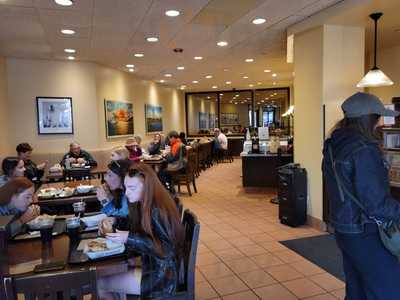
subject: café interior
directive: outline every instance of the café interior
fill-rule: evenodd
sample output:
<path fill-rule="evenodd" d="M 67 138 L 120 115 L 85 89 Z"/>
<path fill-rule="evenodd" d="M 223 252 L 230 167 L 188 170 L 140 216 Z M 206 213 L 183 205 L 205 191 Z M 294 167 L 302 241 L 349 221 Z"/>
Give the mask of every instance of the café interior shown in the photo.
<path fill-rule="evenodd" d="M 323 300 L 346 299 L 345 274 L 330 224 L 329 199 L 324 187 L 321 168 L 323 143 L 342 116 L 341 103 L 355 92 L 373 93 L 389 108 L 400 110 L 400 2 L 396 0 L 306 0 L 302 1 L 226 0 L 0 0 L 0 161 L 2 165 L 0 187 L 0 299 L 216 299 Z M 384 153 L 390 164 L 392 194 L 400 196 L 400 151 L 400 132 L 397 117 L 384 120 Z M 167 242 L 156 236 L 167 210 L 169 226 L 175 216 L 183 233 L 181 252 L 170 250 L 172 232 L 167 232 Z M 23 210 L 11 209 L 17 194 L 7 198 L 13 187 L 23 185 L 30 199 Z M 384 73 L 383 83 L 365 82 L 365 76 L 375 66 Z M 118 194 L 111 187 L 112 175 L 119 179 Z M 140 192 L 128 191 L 134 183 L 143 188 Z M 382 13 L 378 23 L 371 19 L 371 13 Z M 37 174 L 28 177 L 32 161 Z M 151 201 L 151 211 L 145 211 L 144 201 Z M 112 212 L 105 207 L 117 204 Z M 172 226 L 177 240 L 179 230 Z M 12 172 L 6 168 L 14 163 Z"/>

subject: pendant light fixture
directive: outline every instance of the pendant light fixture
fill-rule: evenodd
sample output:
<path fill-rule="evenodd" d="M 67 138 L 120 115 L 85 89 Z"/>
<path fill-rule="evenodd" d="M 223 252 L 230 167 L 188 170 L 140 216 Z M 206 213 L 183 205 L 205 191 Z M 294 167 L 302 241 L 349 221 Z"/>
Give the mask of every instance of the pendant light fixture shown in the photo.
<path fill-rule="evenodd" d="M 372 69 L 367 73 L 357 85 L 357 87 L 361 88 L 368 87 L 375 87 L 388 86 L 393 85 L 393 81 L 382 72 L 377 66 L 377 23 L 379 19 L 384 13 L 374 13 L 369 16 L 374 22 L 375 31 L 374 40 L 374 65 Z"/>

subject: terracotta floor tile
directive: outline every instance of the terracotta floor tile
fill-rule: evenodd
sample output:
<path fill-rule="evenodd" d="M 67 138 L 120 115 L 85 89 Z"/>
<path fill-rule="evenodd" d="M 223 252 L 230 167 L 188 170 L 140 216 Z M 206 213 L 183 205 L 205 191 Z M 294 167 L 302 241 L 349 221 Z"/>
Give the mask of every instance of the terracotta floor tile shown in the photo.
<path fill-rule="evenodd" d="M 242 252 L 235 248 L 230 248 L 232 249 L 218 250 L 214 251 L 214 252 L 219 258 L 225 262 L 232 260 L 235 260 L 240 259 L 245 257 L 245 256 Z"/>
<path fill-rule="evenodd" d="M 248 291 L 246 292 L 242 292 L 231 295 L 225 296 L 224 295 L 223 300 L 257 300 L 260 298 L 257 296 L 252 291 Z"/>
<path fill-rule="evenodd" d="M 211 285 L 207 282 L 203 282 L 196 284 L 195 290 L 196 300 L 203 300 L 214 299 L 218 297 L 218 295 Z"/>
<path fill-rule="evenodd" d="M 338 290 L 332 291 L 331 294 L 338 299 L 343 300 L 345 299 L 345 295 L 346 295 L 345 289 L 340 289 Z"/>
<path fill-rule="evenodd" d="M 243 235 L 244 236 L 230 238 L 229 241 L 231 244 L 237 247 L 251 245 L 255 245 L 255 244 L 252 240 L 247 237 Z"/>
<path fill-rule="evenodd" d="M 221 262 L 221 260 L 214 254 L 210 252 L 206 252 L 208 253 L 203 253 L 198 255 L 196 262 L 196 265 L 199 266 L 204 266 L 214 264 Z"/>
<path fill-rule="evenodd" d="M 295 300 L 299 299 L 295 296 L 283 286 L 279 284 L 275 284 L 275 285 L 268 286 L 260 288 L 254 290 L 257 295 L 262 299 L 269 300 Z"/>
<path fill-rule="evenodd" d="M 225 263 L 228 265 L 229 269 L 230 268 L 236 273 L 243 273 L 248 272 L 259 269 L 259 265 L 258 267 L 251 259 L 247 258 L 241 258 L 243 259 L 229 261 Z"/>
<path fill-rule="evenodd" d="M 265 269 L 269 274 L 279 282 L 283 282 L 296 279 L 301 278 L 304 276 L 289 265 L 280 265 L 278 266 L 273 266 Z"/>
<path fill-rule="evenodd" d="M 295 279 L 297 280 L 283 282 L 282 284 L 295 295 L 300 298 L 305 298 L 327 293 L 323 289 L 314 283 L 310 280 L 306 278 L 303 278 L 299 279 Z"/>
<path fill-rule="evenodd" d="M 207 280 L 229 276 L 233 276 L 235 274 L 223 263 L 219 263 L 215 264 L 206 266 L 200 266 L 200 270 Z"/>
<path fill-rule="evenodd" d="M 251 257 L 251 258 L 259 267 L 264 268 L 280 265 L 284 264 L 284 262 L 275 256 L 269 253 L 265 254 L 264 254 Z"/>
<path fill-rule="evenodd" d="M 211 284 L 221 297 L 222 296 L 232 294 L 243 291 L 246 291 L 250 289 L 236 276 L 228 276 L 230 277 L 226 277 L 215 279 L 210 280 Z"/>
<path fill-rule="evenodd" d="M 338 300 L 335 297 L 329 294 L 322 294 L 324 295 L 319 295 L 308 298 L 305 298 L 305 300 Z"/>
<path fill-rule="evenodd" d="M 208 249 L 213 250 L 211 251 L 220 250 L 229 249 L 233 247 L 227 240 L 223 239 L 219 239 L 217 240 L 216 240 L 204 242 Z"/>
<path fill-rule="evenodd" d="M 250 234 L 246 235 L 255 242 L 258 243 L 265 242 L 269 242 L 274 241 L 274 238 L 268 234 L 266 233 L 258 234 L 258 233 L 254 235 L 252 234 L 248 235 Z"/>
<path fill-rule="evenodd" d="M 287 263 L 292 263 L 305 260 L 304 258 L 293 251 L 291 250 L 287 250 L 283 251 L 279 251 L 272 253 L 283 261 Z"/>
<path fill-rule="evenodd" d="M 206 281 L 206 279 L 201 272 L 201 271 L 196 268 L 195 279 L 196 283 L 202 282 Z"/>
<path fill-rule="evenodd" d="M 259 242 L 258 244 L 267 250 L 267 251 L 271 252 L 284 251 L 288 249 L 289 248 L 287 248 L 278 242 L 274 241 L 270 242 Z"/>
<path fill-rule="evenodd" d="M 318 274 L 325 273 L 325 270 L 322 269 L 316 265 L 306 260 L 302 261 L 300 261 L 289 264 L 299 272 L 305 275 L 305 276 L 309 276 Z"/>
<path fill-rule="evenodd" d="M 317 284 L 325 290 L 329 292 L 336 290 L 341 289 L 345 287 L 345 283 L 328 273 L 324 273 L 322 274 L 314 275 L 308 278 Z"/>
<path fill-rule="evenodd" d="M 277 283 L 277 282 L 273 277 L 263 270 L 259 269 L 261 270 L 257 270 L 246 273 L 242 273 L 238 275 L 249 287 L 253 289 Z"/>
<path fill-rule="evenodd" d="M 262 247 L 258 245 L 244 245 L 246 246 L 241 246 L 236 248 L 243 253 L 245 255 L 249 257 L 255 256 L 257 255 L 268 254 L 269 252 Z"/>

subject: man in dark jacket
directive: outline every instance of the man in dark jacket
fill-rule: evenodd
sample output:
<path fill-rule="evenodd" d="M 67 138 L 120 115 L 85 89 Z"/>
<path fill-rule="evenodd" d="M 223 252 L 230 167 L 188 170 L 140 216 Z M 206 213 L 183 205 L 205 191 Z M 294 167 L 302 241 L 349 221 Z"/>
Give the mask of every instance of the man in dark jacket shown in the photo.
<path fill-rule="evenodd" d="M 67 160 L 68 160 L 70 164 L 71 164 L 75 163 L 88 165 L 92 167 L 97 166 L 97 162 L 95 160 L 91 155 L 91 154 L 84 150 L 82 150 L 80 144 L 76 142 L 72 142 L 70 145 L 70 149 L 68 153 L 65 154 L 60 164 L 65 167 L 65 164 Z"/>

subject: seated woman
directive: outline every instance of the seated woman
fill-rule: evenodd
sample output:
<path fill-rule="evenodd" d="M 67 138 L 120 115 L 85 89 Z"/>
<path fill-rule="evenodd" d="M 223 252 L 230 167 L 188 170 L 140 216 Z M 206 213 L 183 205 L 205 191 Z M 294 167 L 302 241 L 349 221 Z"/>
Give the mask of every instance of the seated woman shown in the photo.
<path fill-rule="evenodd" d="M 142 150 L 140 146 L 141 140 L 142 139 L 138 136 L 136 136 L 132 138 L 128 138 L 125 144 L 125 146 L 129 153 L 128 158 L 129 160 L 134 161 L 139 161 L 142 155 Z"/>
<path fill-rule="evenodd" d="M 16 151 L 19 159 L 24 161 L 25 171 L 25 176 L 29 179 L 34 182 L 39 182 L 41 178 L 44 174 L 44 171 L 46 167 L 48 162 L 47 161 L 43 162 L 38 165 L 31 160 L 31 156 L 33 148 L 27 143 L 21 143 L 16 147 Z"/>
<path fill-rule="evenodd" d="M 18 232 L 22 224 L 24 224 L 30 221 L 40 215 L 40 208 L 36 205 L 30 205 L 33 201 L 34 193 L 34 186 L 32 182 L 28 179 L 24 177 L 18 177 L 10 180 L 4 185 L 0 189 L 0 216 L 12 215 L 16 215 L 16 219 L 11 225 L 11 236 Z"/>
<path fill-rule="evenodd" d="M 149 144 L 148 149 L 149 154 L 152 155 L 161 154 L 161 150 L 164 150 L 165 148 L 165 144 L 162 140 L 161 134 L 157 133 L 154 136 L 153 141 Z"/>
<path fill-rule="evenodd" d="M 103 206 L 101 211 L 105 214 L 110 217 L 128 217 L 128 205 L 126 197 L 124 193 L 123 181 L 126 173 L 131 162 L 127 160 L 119 160 L 117 161 L 112 161 L 108 166 L 107 172 L 104 177 L 105 183 L 97 189 L 97 197 L 100 202 Z"/>
<path fill-rule="evenodd" d="M 2 162 L 2 170 L 3 174 L 0 178 L 0 187 L 4 185 L 6 183 L 11 179 L 17 177 L 23 177 L 26 170 L 24 165 L 24 161 L 20 159 L 17 157 L 6 157 Z"/>
<path fill-rule="evenodd" d="M 124 160 L 128 159 L 128 157 L 129 153 L 127 149 L 121 146 L 116 146 L 118 147 L 113 148 L 111 152 L 111 160 L 113 161 Z"/>
<path fill-rule="evenodd" d="M 183 240 L 183 230 L 177 208 L 172 198 L 161 184 L 153 170 L 148 166 L 142 163 L 135 163 L 129 167 L 128 174 L 125 178 L 126 195 L 128 199 L 130 216 L 139 216 L 139 220 L 130 220 L 137 224 L 131 227 L 130 231 L 118 231 L 114 233 L 109 233 L 105 236 L 110 240 L 119 243 L 126 243 L 128 247 L 141 255 L 142 267 L 130 269 L 125 273 L 103 277 L 98 280 L 98 287 L 101 299 L 113 299 L 115 293 L 131 294 L 140 295 L 145 299 L 162 298 L 175 294 L 178 283 L 178 266 L 181 261 Z M 135 211 L 139 207 L 139 214 Z"/>

